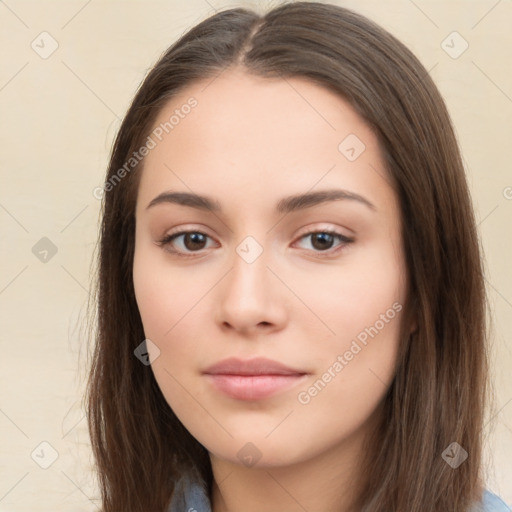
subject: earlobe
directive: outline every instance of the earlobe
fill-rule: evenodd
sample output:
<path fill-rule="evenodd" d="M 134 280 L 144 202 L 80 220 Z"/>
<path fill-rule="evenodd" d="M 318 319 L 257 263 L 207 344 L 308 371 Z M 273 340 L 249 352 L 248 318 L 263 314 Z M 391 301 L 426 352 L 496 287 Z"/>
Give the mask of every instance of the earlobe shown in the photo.
<path fill-rule="evenodd" d="M 408 334 L 408 336 L 412 336 L 418 332 L 417 312 L 412 312 L 409 310 L 407 314 L 407 318 L 405 319 L 406 325 L 408 324 L 409 326 L 407 330 Z"/>

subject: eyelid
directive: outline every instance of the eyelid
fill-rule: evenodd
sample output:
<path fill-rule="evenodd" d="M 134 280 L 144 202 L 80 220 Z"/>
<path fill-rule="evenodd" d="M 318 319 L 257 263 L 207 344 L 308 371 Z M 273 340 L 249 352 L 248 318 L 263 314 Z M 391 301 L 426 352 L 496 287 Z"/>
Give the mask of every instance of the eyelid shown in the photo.
<path fill-rule="evenodd" d="M 188 224 L 190 225 L 185 224 L 171 229 L 164 232 L 164 234 L 159 237 L 159 241 L 160 240 L 168 238 L 172 236 L 176 236 L 189 233 L 200 233 L 210 238 L 211 240 L 215 238 L 210 234 L 208 229 L 199 224 Z"/>
<path fill-rule="evenodd" d="M 305 235 L 313 233 L 322 232 L 328 232 L 339 235 L 350 240 L 356 233 L 348 228 L 344 228 L 352 234 L 346 234 L 342 233 L 340 227 L 335 227 L 331 224 L 323 222 L 325 223 L 318 223 L 299 229 L 299 233 L 296 238 L 299 238 Z"/>

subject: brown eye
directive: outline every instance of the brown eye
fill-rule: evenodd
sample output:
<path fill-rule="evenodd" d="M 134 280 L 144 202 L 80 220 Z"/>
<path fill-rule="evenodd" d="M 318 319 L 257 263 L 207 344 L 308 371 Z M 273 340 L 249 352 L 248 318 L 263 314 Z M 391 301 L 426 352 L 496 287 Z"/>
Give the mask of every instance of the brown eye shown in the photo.
<path fill-rule="evenodd" d="M 322 250 L 330 249 L 332 247 L 334 240 L 334 236 L 329 233 L 320 232 L 322 233 L 312 233 L 312 244 L 315 249 Z"/>
<path fill-rule="evenodd" d="M 206 242 L 207 236 L 201 233 L 197 232 L 188 232 L 183 235 L 183 243 L 186 249 L 191 251 L 203 249 Z"/>
<path fill-rule="evenodd" d="M 196 231 L 184 231 L 167 235 L 157 243 L 167 251 L 177 255 L 187 257 L 199 252 L 206 248 L 206 246 L 210 237 L 204 233 Z"/>
<path fill-rule="evenodd" d="M 353 242 L 354 240 L 334 231 L 327 231 L 310 232 L 300 237 L 300 241 L 309 239 L 310 241 L 311 251 L 319 253 L 324 252 L 335 253 L 338 249 L 340 250 L 347 245 Z M 302 248 L 310 249 L 310 247 L 304 247 Z M 338 243 L 336 245 L 335 243 L 337 239 Z"/>

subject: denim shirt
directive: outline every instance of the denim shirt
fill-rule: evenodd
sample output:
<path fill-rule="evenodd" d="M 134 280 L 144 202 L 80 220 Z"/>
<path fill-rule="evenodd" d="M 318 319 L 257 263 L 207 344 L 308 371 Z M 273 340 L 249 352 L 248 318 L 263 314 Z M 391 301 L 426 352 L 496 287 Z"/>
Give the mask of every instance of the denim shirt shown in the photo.
<path fill-rule="evenodd" d="M 169 507 L 168 512 L 211 512 L 211 505 L 206 488 L 203 481 L 197 480 L 192 480 L 188 477 L 184 477 L 180 481 L 177 486 L 176 492 Z M 482 502 L 474 505 L 469 512 L 512 512 L 512 508 L 508 506 L 498 497 L 487 490 L 484 490 Z"/>

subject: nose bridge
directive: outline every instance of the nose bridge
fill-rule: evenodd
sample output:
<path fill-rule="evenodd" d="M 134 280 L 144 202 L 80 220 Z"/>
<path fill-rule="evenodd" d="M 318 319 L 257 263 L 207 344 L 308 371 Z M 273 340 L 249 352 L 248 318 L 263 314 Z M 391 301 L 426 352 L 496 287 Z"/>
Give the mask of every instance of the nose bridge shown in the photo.
<path fill-rule="evenodd" d="M 229 262 L 231 269 L 220 292 L 218 307 L 219 307 L 221 323 L 228 324 L 237 329 L 244 330 L 254 328 L 258 325 L 279 324 L 284 320 L 284 312 L 283 305 L 279 299 L 278 284 L 267 266 L 272 261 L 270 250 L 261 243 L 253 236 L 248 235 L 235 248 Z"/>
<path fill-rule="evenodd" d="M 260 243 L 254 236 L 248 234 L 236 247 L 232 259 L 232 269 L 230 283 L 230 287 L 246 301 L 252 299 L 255 301 L 263 298 L 259 295 L 268 284 L 268 275 L 269 271 L 267 267 L 269 256 L 269 251 L 264 248 L 263 243 L 265 242 Z"/>

